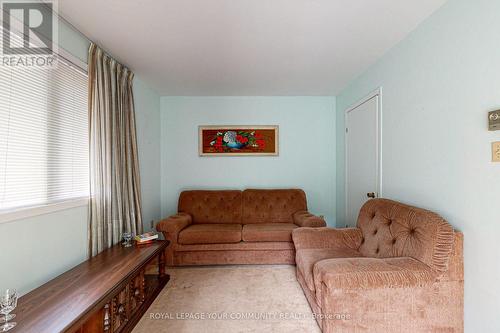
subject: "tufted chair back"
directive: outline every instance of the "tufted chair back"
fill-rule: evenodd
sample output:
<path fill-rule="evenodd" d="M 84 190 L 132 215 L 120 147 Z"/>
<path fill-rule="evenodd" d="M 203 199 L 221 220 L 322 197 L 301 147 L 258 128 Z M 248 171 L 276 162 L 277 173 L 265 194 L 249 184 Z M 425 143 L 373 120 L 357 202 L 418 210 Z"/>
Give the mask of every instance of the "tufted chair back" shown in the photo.
<path fill-rule="evenodd" d="M 187 213 L 191 215 L 194 223 L 241 223 L 242 209 L 242 193 L 238 190 L 193 190 L 189 191 L 182 191 L 179 197 L 178 208 L 179 212 Z"/>
<path fill-rule="evenodd" d="M 243 213 L 242 224 L 265 223 L 293 223 L 293 214 L 299 211 L 306 211 L 307 207 L 306 196 L 303 190 L 297 189 L 276 189 L 272 190 L 252 189 L 243 190 Z"/>
<path fill-rule="evenodd" d="M 359 252 L 366 257 L 377 257 L 381 258 L 392 257 L 411 257 L 425 263 L 439 272 L 447 271 L 449 259 L 451 255 L 455 236 L 452 226 L 435 213 L 386 199 L 373 199 L 366 202 L 360 210 L 357 225 L 362 231 L 363 237 Z"/>

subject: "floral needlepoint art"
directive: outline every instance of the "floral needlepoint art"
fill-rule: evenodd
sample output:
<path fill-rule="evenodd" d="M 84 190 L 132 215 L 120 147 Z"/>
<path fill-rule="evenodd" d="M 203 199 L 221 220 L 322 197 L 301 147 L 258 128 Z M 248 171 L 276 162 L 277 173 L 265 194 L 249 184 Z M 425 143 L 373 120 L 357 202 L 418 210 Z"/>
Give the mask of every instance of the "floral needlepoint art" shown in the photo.
<path fill-rule="evenodd" d="M 254 127 L 238 126 L 225 127 L 219 126 L 200 126 L 199 130 L 200 142 L 200 156 L 221 155 L 230 155 L 234 156 L 243 155 L 278 155 L 278 126 L 252 126 Z"/>

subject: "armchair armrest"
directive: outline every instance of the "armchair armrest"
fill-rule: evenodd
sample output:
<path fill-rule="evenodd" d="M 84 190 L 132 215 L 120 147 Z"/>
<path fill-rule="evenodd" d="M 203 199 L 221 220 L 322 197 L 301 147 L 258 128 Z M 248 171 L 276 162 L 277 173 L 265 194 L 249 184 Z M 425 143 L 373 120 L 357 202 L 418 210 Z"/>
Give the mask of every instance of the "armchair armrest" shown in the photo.
<path fill-rule="evenodd" d="M 162 232 L 165 238 L 172 241 L 177 241 L 177 234 L 183 229 L 192 223 L 192 218 L 189 214 L 183 213 L 179 213 L 164 219 L 157 224 L 156 229 L 157 231 Z"/>
<path fill-rule="evenodd" d="M 294 212 L 293 217 L 294 223 L 300 227 L 324 227 L 327 225 L 326 224 L 325 220 L 321 217 L 312 214 L 306 211 L 299 211 L 295 213 Z"/>
<path fill-rule="evenodd" d="M 358 228 L 351 228 L 339 229 L 322 227 L 324 228 L 298 228 L 293 230 L 292 235 L 293 240 L 296 250 L 305 249 L 346 248 L 357 250 L 360 247 L 362 239 L 362 231 Z"/>

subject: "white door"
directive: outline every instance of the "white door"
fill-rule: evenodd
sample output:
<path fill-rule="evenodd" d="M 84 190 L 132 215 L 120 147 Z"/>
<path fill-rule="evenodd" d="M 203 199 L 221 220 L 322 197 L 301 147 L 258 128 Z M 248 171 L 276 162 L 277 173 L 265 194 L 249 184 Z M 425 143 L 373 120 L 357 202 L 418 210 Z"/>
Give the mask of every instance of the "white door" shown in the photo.
<path fill-rule="evenodd" d="M 379 184 L 380 180 L 379 174 L 380 170 L 380 117 L 379 102 L 380 96 L 378 92 L 360 103 L 356 106 L 346 111 L 346 212 L 347 224 L 355 227 L 361 206 L 369 199 L 374 197 L 378 197 L 380 190 Z"/>

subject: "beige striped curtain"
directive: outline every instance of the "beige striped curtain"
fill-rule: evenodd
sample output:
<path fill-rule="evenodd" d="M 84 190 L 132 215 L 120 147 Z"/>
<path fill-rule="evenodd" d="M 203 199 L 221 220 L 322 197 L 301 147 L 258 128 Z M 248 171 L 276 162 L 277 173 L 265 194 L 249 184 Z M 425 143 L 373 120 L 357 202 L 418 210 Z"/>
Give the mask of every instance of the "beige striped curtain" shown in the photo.
<path fill-rule="evenodd" d="M 93 256 L 120 241 L 122 233 L 129 232 L 134 234 L 142 233 L 140 183 L 135 122 L 134 101 L 132 89 L 133 73 L 128 69 L 114 60 L 93 43 L 89 49 L 88 65 L 89 81 L 90 178 L 89 233 L 89 255 Z"/>

